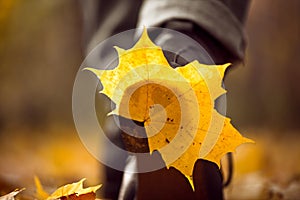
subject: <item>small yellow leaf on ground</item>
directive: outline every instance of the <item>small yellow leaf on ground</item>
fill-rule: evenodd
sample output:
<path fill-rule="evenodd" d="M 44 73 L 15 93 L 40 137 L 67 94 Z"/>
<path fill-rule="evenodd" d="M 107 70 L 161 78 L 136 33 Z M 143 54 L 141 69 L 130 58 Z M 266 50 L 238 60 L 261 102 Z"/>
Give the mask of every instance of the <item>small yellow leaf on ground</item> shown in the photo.
<path fill-rule="evenodd" d="M 85 180 L 85 178 L 84 178 L 79 181 L 71 184 L 69 184 L 62 186 L 52 193 L 47 199 L 48 200 L 61 199 L 65 199 L 70 198 L 79 200 L 80 199 L 87 199 L 85 200 L 91 199 L 90 196 L 94 196 L 93 197 L 94 200 L 96 197 L 95 192 L 103 185 L 92 186 L 94 187 L 83 188 L 83 183 Z"/>
<path fill-rule="evenodd" d="M 44 190 L 42 186 L 38 177 L 35 177 L 35 183 L 37 191 L 36 196 L 37 200 L 46 200 L 44 199 L 51 200 L 59 199 L 63 200 L 67 199 L 82 200 L 95 200 L 96 198 L 96 191 L 103 185 L 97 185 L 92 187 L 84 188 L 83 187 L 83 183 L 85 180 L 85 178 L 81 179 L 80 181 L 62 186 L 55 191 L 50 195 L 45 191 Z"/>

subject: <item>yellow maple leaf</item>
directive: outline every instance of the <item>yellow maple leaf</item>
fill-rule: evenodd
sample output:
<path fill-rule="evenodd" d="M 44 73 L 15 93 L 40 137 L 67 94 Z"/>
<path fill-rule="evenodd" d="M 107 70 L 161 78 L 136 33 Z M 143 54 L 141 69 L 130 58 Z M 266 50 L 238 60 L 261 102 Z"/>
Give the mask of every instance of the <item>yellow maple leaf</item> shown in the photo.
<path fill-rule="evenodd" d="M 228 152 L 232 152 L 240 144 L 253 141 L 242 136 L 239 133 L 230 123 L 230 119 L 218 113 L 214 108 L 214 100 L 226 92 L 221 86 L 225 70 L 231 64 L 217 65 L 207 65 L 201 64 L 196 60 L 184 66 L 173 69 L 169 64 L 164 56 L 162 49 L 154 44 L 148 36 L 146 28 L 144 30 L 141 37 L 137 43 L 130 49 L 126 50 L 116 47 L 119 57 L 119 64 L 114 70 L 99 70 L 91 68 L 86 68 L 96 74 L 101 81 L 103 88 L 101 92 L 109 97 L 116 104 L 116 108 L 109 114 L 114 114 L 143 123 L 145 127 L 148 140 L 149 148 L 151 153 L 155 150 L 159 151 L 165 163 L 167 168 L 174 167 L 187 177 L 194 190 L 192 175 L 195 162 L 199 159 L 205 159 L 215 163 L 219 166 L 221 157 Z"/>

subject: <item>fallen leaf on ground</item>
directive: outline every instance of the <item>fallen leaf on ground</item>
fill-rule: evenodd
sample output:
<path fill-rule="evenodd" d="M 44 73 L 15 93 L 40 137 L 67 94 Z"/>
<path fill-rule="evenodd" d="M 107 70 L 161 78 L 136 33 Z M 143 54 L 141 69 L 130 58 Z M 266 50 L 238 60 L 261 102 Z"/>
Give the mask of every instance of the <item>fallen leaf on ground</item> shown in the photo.
<path fill-rule="evenodd" d="M 0 200 L 14 200 L 15 198 L 14 197 L 18 194 L 24 190 L 26 189 L 24 188 L 22 189 L 16 189 L 15 191 L 11 192 L 10 193 L 0 197 Z"/>
<path fill-rule="evenodd" d="M 103 185 L 97 185 L 92 187 L 84 188 L 83 187 L 83 183 L 86 179 L 84 178 L 77 182 L 69 184 L 62 186 L 55 191 L 50 195 L 49 196 L 47 192 L 45 192 L 38 178 L 36 176 L 35 178 L 35 182 L 37 190 L 37 194 L 36 197 L 41 200 L 43 199 L 52 200 L 59 199 L 64 200 L 68 199 L 79 200 L 95 200 L 96 198 L 96 191 Z"/>

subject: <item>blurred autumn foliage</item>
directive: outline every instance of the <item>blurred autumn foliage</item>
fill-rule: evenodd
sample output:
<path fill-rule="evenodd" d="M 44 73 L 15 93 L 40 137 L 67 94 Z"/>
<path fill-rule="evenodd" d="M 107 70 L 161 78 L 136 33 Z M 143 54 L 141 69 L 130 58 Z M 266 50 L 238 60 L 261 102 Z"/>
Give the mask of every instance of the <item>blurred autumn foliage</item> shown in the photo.
<path fill-rule="evenodd" d="M 228 76 L 226 85 L 229 90 L 228 98 L 228 102 L 229 107 L 228 111 L 240 126 L 265 127 L 269 129 L 282 129 L 287 130 L 299 128 L 300 114 L 299 116 L 300 104 L 300 88 L 297 82 L 300 78 L 300 70 L 299 66 L 300 60 L 298 53 L 300 49 L 299 43 L 300 28 L 298 20 L 300 16 L 298 10 L 300 6 L 300 2 L 296 0 L 285 2 L 279 0 L 271 1 L 270 0 L 262 1 L 254 0 L 251 5 L 246 29 L 248 36 L 248 44 L 247 57 L 245 61 L 245 67 L 241 67 Z"/>
<path fill-rule="evenodd" d="M 17 187 L 22 188 L 29 188 L 24 193 L 30 194 L 34 189 L 33 177 L 36 173 L 52 192 L 59 185 L 86 177 L 93 184 L 99 183 L 101 165 L 85 150 L 76 133 L 72 118 L 72 92 L 73 82 L 77 71 L 84 57 L 82 23 L 82 15 L 79 2 L 71 0 L 0 0 L 0 153 L 1 157 L 0 166 L 0 195 L 11 191 Z M 227 113 L 233 120 L 233 124 L 245 135 L 259 141 L 254 150 L 245 151 L 240 154 L 250 157 L 242 163 L 237 160 L 236 173 L 243 174 L 252 174 L 253 184 L 259 182 L 263 184 L 266 178 L 269 185 L 274 182 L 284 188 L 292 181 L 300 181 L 299 156 L 300 86 L 298 82 L 300 78 L 299 35 L 300 1 L 296 0 L 285 1 L 277 0 L 253 0 L 250 8 L 246 30 L 248 34 L 248 47 L 245 65 L 234 69 L 226 77 L 225 84 L 228 91 L 227 98 Z M 228 194 L 234 197 L 234 184 L 239 182 L 234 182 Z M 270 196 L 270 192 L 262 189 L 259 194 Z M 249 179 L 235 180 L 243 183 L 249 183 Z M 288 163 L 288 166 L 282 167 L 281 162 Z"/>
<path fill-rule="evenodd" d="M 78 66 L 80 66 L 83 56 L 81 52 L 81 41 L 80 18 L 78 5 L 67 0 L 59 1 L 46 1 L 48 0 L 37 1 L 1 0 L 0 7 L 1 19 L 0 33 L 1 41 L 0 45 L 1 85 L 0 89 L 1 101 L 0 110 L 1 116 L 0 120 L 2 128 L 24 125 L 31 127 L 41 127 L 47 124 L 55 122 L 72 123 L 71 98 L 73 82 Z"/>

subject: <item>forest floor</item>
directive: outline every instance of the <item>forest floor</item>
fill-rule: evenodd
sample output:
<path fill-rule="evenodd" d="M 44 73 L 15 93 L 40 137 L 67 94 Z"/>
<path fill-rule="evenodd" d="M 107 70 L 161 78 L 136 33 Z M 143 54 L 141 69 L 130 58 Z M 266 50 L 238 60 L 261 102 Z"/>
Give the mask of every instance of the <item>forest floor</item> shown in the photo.
<path fill-rule="evenodd" d="M 87 151 L 81 142 L 74 128 L 70 127 L 62 127 L 53 127 L 43 131 L 39 130 L 29 130 L 23 129 L 2 131 L 0 147 L 1 160 L 0 169 L 0 196 L 10 192 L 17 188 L 26 188 L 26 190 L 19 195 L 22 199 L 34 199 L 35 191 L 34 176 L 38 176 L 44 186 L 45 190 L 51 192 L 60 186 L 69 183 L 75 182 L 83 178 L 87 178 L 85 185 L 89 186 L 102 183 L 101 169 L 102 165 Z M 247 131 L 246 136 L 256 140 L 256 145 L 249 144 L 239 147 L 234 154 L 234 174 L 232 183 L 224 190 L 226 199 L 300 199 L 300 136 L 299 132 L 287 132 L 275 133 L 264 130 Z M 226 169 L 226 163 L 224 165 Z"/>

